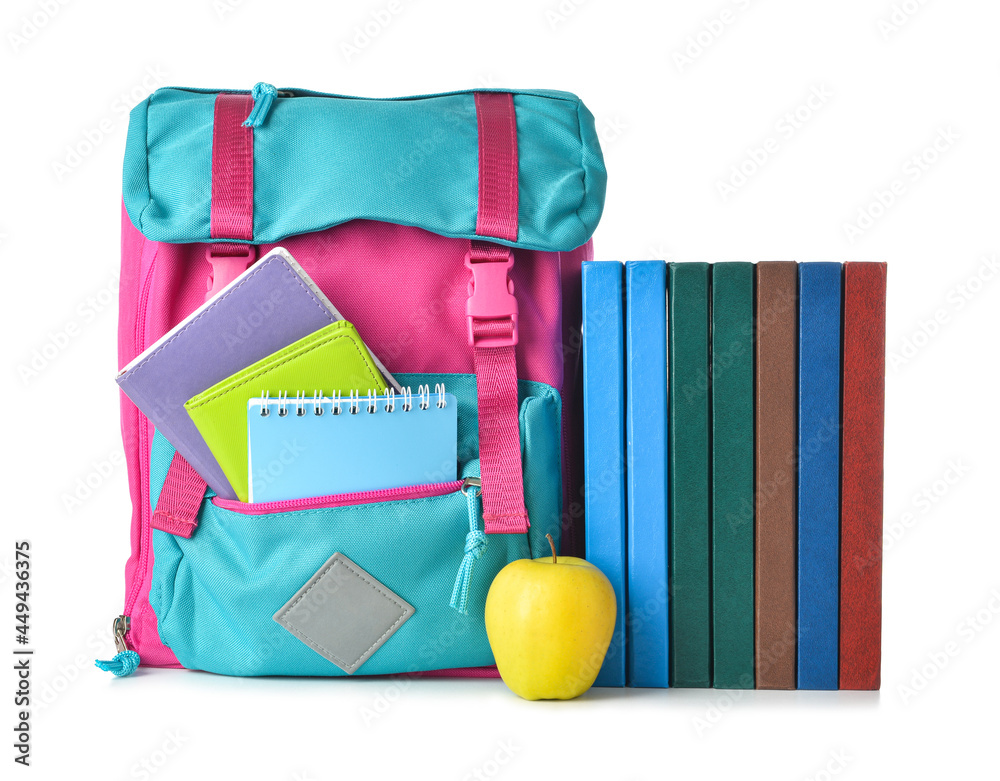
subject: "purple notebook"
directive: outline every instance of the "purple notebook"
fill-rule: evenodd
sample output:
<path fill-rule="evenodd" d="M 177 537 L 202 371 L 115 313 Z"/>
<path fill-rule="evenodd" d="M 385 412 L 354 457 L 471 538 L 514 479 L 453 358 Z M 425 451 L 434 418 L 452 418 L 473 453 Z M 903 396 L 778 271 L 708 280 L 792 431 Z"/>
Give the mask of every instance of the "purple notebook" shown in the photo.
<path fill-rule="evenodd" d="M 185 319 L 125 367 L 116 378 L 118 385 L 219 496 L 229 499 L 238 498 L 184 407 L 185 402 L 218 382 L 323 327 L 343 318 L 287 251 L 276 248 Z M 388 384 L 399 389 L 397 384 L 375 357 Z"/>

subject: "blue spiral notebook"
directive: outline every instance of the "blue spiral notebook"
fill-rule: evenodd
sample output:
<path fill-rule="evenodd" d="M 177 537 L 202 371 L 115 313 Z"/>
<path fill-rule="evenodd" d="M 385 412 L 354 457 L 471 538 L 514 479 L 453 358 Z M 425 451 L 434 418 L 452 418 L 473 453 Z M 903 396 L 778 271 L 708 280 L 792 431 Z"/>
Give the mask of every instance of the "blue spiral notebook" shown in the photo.
<path fill-rule="evenodd" d="M 247 405 L 249 502 L 270 502 L 404 487 L 457 480 L 457 400 L 440 386 L 438 390 L 414 394 L 333 398 L 296 396 L 250 398 Z"/>

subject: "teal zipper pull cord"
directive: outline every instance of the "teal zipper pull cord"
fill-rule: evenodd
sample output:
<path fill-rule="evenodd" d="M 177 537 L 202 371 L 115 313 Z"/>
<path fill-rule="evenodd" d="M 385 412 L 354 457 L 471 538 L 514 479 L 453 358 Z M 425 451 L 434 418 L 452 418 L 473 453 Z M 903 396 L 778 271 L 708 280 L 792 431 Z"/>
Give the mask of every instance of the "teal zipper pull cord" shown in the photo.
<path fill-rule="evenodd" d="M 487 535 L 479 527 L 481 484 L 480 478 L 465 478 L 461 491 L 467 497 L 470 527 L 466 540 L 463 558 L 456 578 L 449 606 L 464 615 L 468 615 L 468 596 L 474 564 L 482 555 L 488 543 Z"/>
<path fill-rule="evenodd" d="M 273 102 L 277 94 L 277 90 L 273 85 L 263 82 L 259 82 L 253 88 L 251 94 L 254 101 L 254 106 L 243 125 L 247 127 L 255 128 L 260 126 L 265 120 Z"/>
<path fill-rule="evenodd" d="M 125 677 L 133 674 L 140 664 L 140 658 L 137 652 L 127 648 L 123 637 L 130 627 L 130 618 L 123 615 L 115 619 L 113 626 L 114 639 L 117 651 L 114 657 L 109 661 L 95 660 L 95 666 L 103 671 L 112 673 L 117 677 Z"/>

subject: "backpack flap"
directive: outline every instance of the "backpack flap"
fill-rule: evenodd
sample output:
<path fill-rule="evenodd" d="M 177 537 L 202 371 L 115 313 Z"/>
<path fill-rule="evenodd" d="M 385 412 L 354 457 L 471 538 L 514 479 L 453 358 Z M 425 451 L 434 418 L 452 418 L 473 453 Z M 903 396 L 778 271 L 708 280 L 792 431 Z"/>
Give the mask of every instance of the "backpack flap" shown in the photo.
<path fill-rule="evenodd" d="M 253 220 L 249 235 L 223 238 L 263 245 L 362 218 L 422 228 L 444 236 L 473 239 L 477 236 L 477 200 L 479 181 L 476 91 L 391 99 L 372 99 L 320 94 L 303 90 L 258 90 L 249 120 L 254 151 L 252 177 Z M 569 251 L 589 241 L 602 213 L 607 178 L 593 116 L 576 96 L 561 91 L 513 91 L 518 152 L 518 230 L 516 240 L 496 239 L 500 244 L 544 251 Z M 208 242 L 221 237 L 212 231 L 212 160 L 217 91 L 166 88 L 158 90 L 131 111 L 123 180 L 124 203 L 131 222 L 150 240 L 175 243 Z M 248 91 L 231 91 L 232 95 L 252 96 Z"/>

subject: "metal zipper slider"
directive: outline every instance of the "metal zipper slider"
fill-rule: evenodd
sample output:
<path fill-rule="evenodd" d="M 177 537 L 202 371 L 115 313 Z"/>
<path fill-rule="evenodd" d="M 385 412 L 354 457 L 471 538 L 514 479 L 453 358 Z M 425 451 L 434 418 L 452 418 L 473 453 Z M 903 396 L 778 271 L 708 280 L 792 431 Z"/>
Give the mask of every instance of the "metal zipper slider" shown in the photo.
<path fill-rule="evenodd" d="M 117 652 L 111 661 L 95 660 L 95 666 L 104 671 L 113 673 L 117 677 L 124 677 L 132 674 L 140 664 L 140 657 L 135 651 L 128 649 L 125 639 L 125 634 L 130 630 L 130 616 L 120 615 L 113 621 L 113 633 L 115 646 Z"/>

